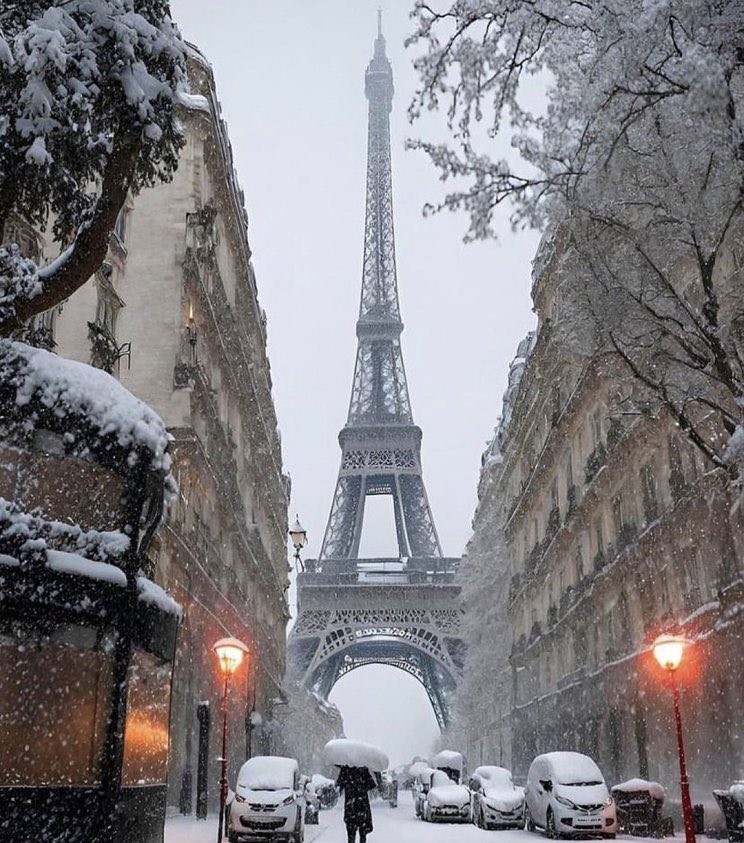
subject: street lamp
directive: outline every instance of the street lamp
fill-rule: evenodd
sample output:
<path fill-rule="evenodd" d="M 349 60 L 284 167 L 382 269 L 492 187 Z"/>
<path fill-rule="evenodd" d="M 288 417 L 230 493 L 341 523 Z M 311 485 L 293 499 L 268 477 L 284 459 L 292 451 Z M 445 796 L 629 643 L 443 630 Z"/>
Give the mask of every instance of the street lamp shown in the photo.
<path fill-rule="evenodd" d="M 300 523 L 297 514 L 294 524 L 290 527 L 288 532 L 295 550 L 294 557 L 296 561 L 296 566 L 303 570 L 305 570 L 300 557 L 300 551 L 307 543 L 307 532 Z"/>
<path fill-rule="evenodd" d="M 218 825 L 218 843 L 223 840 L 223 826 L 227 794 L 227 717 L 228 683 L 229 677 L 236 672 L 248 652 L 247 646 L 236 638 L 229 637 L 218 640 L 213 646 L 224 678 L 224 686 L 222 704 L 222 742 L 220 792 L 220 803 Z"/>
<path fill-rule="evenodd" d="M 683 740 L 681 718 L 679 702 L 679 690 L 675 673 L 681 662 L 686 648 L 690 642 L 682 637 L 663 634 L 657 637 L 652 646 L 654 656 L 661 667 L 667 671 L 672 692 L 680 771 L 680 777 L 682 808 L 686 843 L 696 843 L 693 815 Z"/>

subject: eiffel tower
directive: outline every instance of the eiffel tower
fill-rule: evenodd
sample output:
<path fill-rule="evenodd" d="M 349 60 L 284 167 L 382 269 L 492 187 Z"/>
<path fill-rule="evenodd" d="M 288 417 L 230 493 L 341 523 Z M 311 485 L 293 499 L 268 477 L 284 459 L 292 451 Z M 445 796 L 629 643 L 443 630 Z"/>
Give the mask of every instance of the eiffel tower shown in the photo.
<path fill-rule="evenodd" d="M 392 665 L 417 678 L 425 688 L 441 728 L 449 721 L 448 699 L 461 674 L 464 651 L 460 633 L 459 587 L 453 582 L 458 560 L 443 557 L 422 477 L 420 428 L 414 424 L 400 342 L 403 327 L 398 297 L 394 238 L 389 117 L 392 109 L 393 79 L 378 11 L 378 31 L 372 58 L 365 73 L 365 93 L 369 102 L 365 232 L 361 300 L 356 328 L 358 347 L 347 422 L 338 437 L 343 456 L 319 559 L 307 561 L 306 571 L 298 575 L 298 616 L 288 641 L 290 668 L 299 672 L 305 685 L 326 698 L 337 680 L 356 668 L 375 663 Z M 359 553 L 366 499 L 374 494 L 392 497 L 398 552 L 396 559 L 359 559 Z"/>

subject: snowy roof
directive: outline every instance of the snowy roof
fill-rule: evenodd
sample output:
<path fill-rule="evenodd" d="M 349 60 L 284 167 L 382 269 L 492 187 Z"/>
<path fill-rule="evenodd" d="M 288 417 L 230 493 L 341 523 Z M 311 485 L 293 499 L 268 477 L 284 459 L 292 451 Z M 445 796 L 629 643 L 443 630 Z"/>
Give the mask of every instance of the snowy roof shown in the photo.
<path fill-rule="evenodd" d="M 374 772 L 381 772 L 389 767 L 389 761 L 387 755 L 377 747 L 363 742 L 349 739 L 343 738 L 331 740 L 325 745 L 324 754 L 327 763 L 338 766 L 366 767 Z"/>
<path fill-rule="evenodd" d="M 431 766 L 434 768 L 449 768 L 462 771 L 464 763 L 463 755 L 459 752 L 448 750 L 442 750 L 431 759 Z"/>
<path fill-rule="evenodd" d="M 137 576 L 138 599 L 142 602 L 156 607 L 167 613 L 175 616 L 180 620 L 183 614 L 182 607 L 160 586 L 143 576 Z"/>
<path fill-rule="evenodd" d="M 530 331 L 519 343 L 515 357 L 510 364 L 507 388 L 503 395 L 501 415 L 494 431 L 494 435 L 482 456 L 482 467 L 486 468 L 490 465 L 502 462 L 503 446 L 508 433 L 519 388 L 527 361 L 536 343 L 537 335 L 536 331 Z"/>
<path fill-rule="evenodd" d="M 638 778 L 634 778 L 611 787 L 612 792 L 647 792 L 655 799 L 663 801 L 666 797 L 666 793 L 664 788 L 661 784 Z"/>
<path fill-rule="evenodd" d="M 100 462 L 116 463 L 123 455 L 129 468 L 133 467 L 141 456 L 148 460 L 150 469 L 167 473 L 170 468 L 170 458 L 166 451 L 170 438 L 163 421 L 152 409 L 125 389 L 114 377 L 101 370 L 19 342 L 0 340 L 0 398 L 17 412 L 9 414 L 11 422 L 16 415 L 23 423 L 13 427 L 13 435 L 31 437 L 37 428 L 60 432 L 67 453 L 86 456 L 92 452 Z"/>
<path fill-rule="evenodd" d="M 47 567 L 57 572 L 68 573 L 114 584 L 123 587 L 127 586 L 127 579 L 124 571 L 112 564 L 91 560 L 77 554 L 50 549 L 46 549 Z"/>
<path fill-rule="evenodd" d="M 277 790 L 289 788 L 293 788 L 295 775 L 299 770 L 298 762 L 291 758 L 276 756 L 256 756 L 245 762 L 239 770 L 237 782 L 238 786 L 252 790 Z"/>

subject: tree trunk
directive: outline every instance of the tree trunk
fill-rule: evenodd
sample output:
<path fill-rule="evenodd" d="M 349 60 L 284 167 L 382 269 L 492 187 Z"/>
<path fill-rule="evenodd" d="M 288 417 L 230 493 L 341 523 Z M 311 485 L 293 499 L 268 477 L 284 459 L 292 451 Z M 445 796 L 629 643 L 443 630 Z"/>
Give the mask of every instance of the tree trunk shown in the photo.
<path fill-rule="evenodd" d="M 113 148 L 101 185 L 100 193 L 90 221 L 80 228 L 69 254 L 48 274 L 40 269 L 43 285 L 41 293 L 33 298 L 17 302 L 15 317 L 0 324 L 0 335 L 9 336 L 24 322 L 64 301 L 88 280 L 102 266 L 107 253 L 110 236 L 132 183 L 141 146 L 139 134 L 121 131 L 114 137 Z"/>

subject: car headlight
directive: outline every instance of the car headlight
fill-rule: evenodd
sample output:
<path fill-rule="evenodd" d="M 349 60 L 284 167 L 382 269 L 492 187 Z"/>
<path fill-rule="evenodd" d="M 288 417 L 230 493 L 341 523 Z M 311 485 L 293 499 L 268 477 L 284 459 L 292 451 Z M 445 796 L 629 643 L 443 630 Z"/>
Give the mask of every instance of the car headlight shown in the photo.
<path fill-rule="evenodd" d="M 568 799 L 556 794 L 555 798 L 557 802 L 567 807 L 572 809 L 576 809 L 576 805 Z"/>
<path fill-rule="evenodd" d="M 236 793 L 234 798 L 235 798 L 235 802 L 242 803 L 246 802 L 246 798 L 237 793 Z"/>
<path fill-rule="evenodd" d="M 608 807 L 612 805 L 614 801 L 612 796 L 608 796 L 604 802 L 604 807 Z"/>
<path fill-rule="evenodd" d="M 461 811 L 460 811 L 463 816 L 467 815 L 469 811 L 469 806 L 466 805 L 461 808 Z"/>
<path fill-rule="evenodd" d="M 283 800 L 282 805 L 285 806 L 291 805 L 295 800 L 295 799 L 294 795 L 290 795 Z"/>

